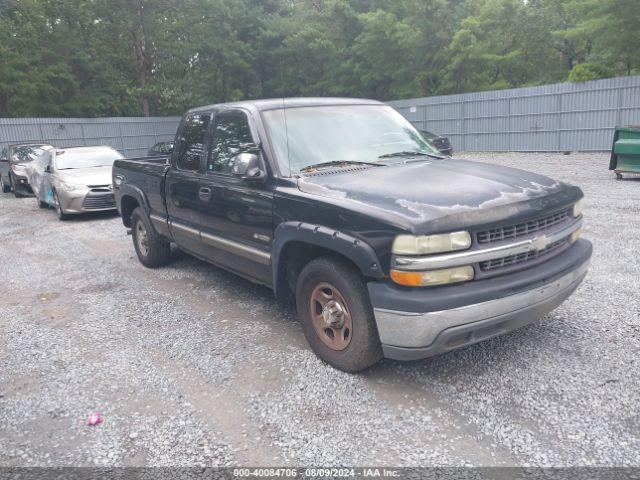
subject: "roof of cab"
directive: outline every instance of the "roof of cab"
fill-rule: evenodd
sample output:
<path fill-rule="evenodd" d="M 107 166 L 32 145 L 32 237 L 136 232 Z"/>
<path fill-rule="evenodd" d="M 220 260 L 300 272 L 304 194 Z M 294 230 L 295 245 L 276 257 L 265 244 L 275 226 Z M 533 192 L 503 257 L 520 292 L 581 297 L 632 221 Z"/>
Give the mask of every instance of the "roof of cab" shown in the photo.
<path fill-rule="evenodd" d="M 378 101 L 365 99 L 347 98 L 317 97 L 300 97 L 298 98 L 279 98 L 241 101 L 203 106 L 191 109 L 186 113 L 192 113 L 222 108 L 237 108 L 256 109 L 262 111 L 282 108 L 284 106 L 288 108 L 320 106 L 361 105 L 385 105 Z"/>

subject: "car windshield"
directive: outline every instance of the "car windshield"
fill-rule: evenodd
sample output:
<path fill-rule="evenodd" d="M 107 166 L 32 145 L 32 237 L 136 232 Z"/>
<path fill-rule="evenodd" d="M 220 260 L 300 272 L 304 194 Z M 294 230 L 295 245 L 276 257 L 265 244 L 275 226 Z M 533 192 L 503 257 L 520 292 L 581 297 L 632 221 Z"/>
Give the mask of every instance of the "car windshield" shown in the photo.
<path fill-rule="evenodd" d="M 27 146 L 15 146 L 11 160 L 12 163 L 28 163 L 36 159 L 40 155 L 42 154 L 42 145 L 31 145 Z"/>
<path fill-rule="evenodd" d="M 116 159 L 124 158 L 120 153 L 115 150 L 108 148 L 103 149 L 77 149 L 61 150 L 56 153 L 56 168 L 59 170 L 97 167 L 104 166 L 112 166 Z"/>
<path fill-rule="evenodd" d="M 439 152 L 429 145 L 415 128 L 401 115 L 392 108 L 384 105 L 346 105 L 342 106 L 325 106 L 297 107 L 264 111 L 263 116 L 278 162 L 283 170 L 297 173 L 309 166 L 333 162 L 333 165 L 352 162 L 370 163 L 383 162 L 395 156 L 405 159 L 414 155 L 418 158 L 425 155 L 441 156 Z"/>

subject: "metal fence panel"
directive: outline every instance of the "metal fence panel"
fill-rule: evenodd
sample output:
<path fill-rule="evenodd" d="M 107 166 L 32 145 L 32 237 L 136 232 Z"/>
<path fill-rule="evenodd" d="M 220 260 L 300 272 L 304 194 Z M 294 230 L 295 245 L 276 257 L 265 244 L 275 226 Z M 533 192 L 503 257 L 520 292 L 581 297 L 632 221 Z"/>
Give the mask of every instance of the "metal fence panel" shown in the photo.
<path fill-rule="evenodd" d="M 112 117 L 110 118 L 0 118 L 0 148 L 13 143 L 48 143 L 60 148 L 75 146 L 106 145 L 112 146 L 127 157 L 144 156 L 149 148 L 157 142 L 173 140 L 181 117 Z"/>
<path fill-rule="evenodd" d="M 566 83 L 514 89 L 402 100 L 388 102 L 418 128 L 434 132 L 449 137 L 455 149 L 473 151 L 553 151 L 576 150 L 610 150 L 615 126 L 640 124 L 640 76 L 629 76 L 574 84 Z"/>
<path fill-rule="evenodd" d="M 640 125 L 640 76 L 629 76 L 575 84 L 566 83 L 514 89 L 402 100 L 388 102 L 418 128 L 448 136 L 456 150 L 481 151 L 552 151 L 575 150 L 610 150 L 615 125 Z M 114 117 L 93 119 L 71 118 L 0 118 L 0 145 L 23 142 L 34 142 L 50 143 L 58 147 L 81 145 L 110 145 L 128 157 L 143 156 L 154 143 L 173 139 L 180 117 L 160 117 L 142 118 Z"/>

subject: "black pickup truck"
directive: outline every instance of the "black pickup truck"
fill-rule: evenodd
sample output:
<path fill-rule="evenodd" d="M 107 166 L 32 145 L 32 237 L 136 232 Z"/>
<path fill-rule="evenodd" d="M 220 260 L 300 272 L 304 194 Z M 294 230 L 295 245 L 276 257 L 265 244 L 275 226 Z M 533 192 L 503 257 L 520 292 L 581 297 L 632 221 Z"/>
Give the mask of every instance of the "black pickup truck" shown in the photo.
<path fill-rule="evenodd" d="M 558 306 L 575 290 L 587 273 L 592 247 L 588 240 L 580 239 L 583 195 L 579 188 L 522 170 L 446 158 L 430 147 L 416 129 L 392 108 L 375 101 L 325 98 L 250 101 L 201 107 L 186 112 L 180 124 L 171 157 L 115 161 L 113 172 L 114 192 L 124 225 L 130 228 L 138 258 L 147 267 L 158 267 L 170 261 L 170 243 L 195 256 L 273 289 L 278 299 L 294 299 L 306 338 L 318 357 L 338 368 L 351 373 L 371 366 L 383 357 L 404 360 L 424 358 L 495 336 L 532 322 Z"/>

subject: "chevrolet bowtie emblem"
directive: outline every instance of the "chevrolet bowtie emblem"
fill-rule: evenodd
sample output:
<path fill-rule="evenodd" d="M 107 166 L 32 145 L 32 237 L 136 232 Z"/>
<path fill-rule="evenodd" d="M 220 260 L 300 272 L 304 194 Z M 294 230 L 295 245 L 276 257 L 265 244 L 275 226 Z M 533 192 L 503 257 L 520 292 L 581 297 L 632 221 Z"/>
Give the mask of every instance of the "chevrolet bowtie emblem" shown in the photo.
<path fill-rule="evenodd" d="M 551 243 L 549 238 L 545 235 L 543 235 L 533 239 L 531 245 L 530 250 L 540 251 L 546 249 L 550 243 Z"/>

